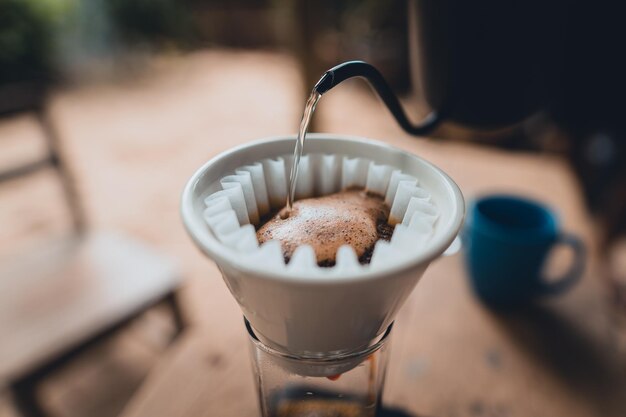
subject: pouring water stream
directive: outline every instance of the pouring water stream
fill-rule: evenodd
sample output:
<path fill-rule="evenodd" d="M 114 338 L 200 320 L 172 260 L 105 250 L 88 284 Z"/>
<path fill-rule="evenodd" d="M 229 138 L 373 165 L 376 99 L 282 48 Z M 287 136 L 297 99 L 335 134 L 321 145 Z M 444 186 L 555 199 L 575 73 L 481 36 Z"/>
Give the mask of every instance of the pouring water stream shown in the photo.
<path fill-rule="evenodd" d="M 293 205 L 297 183 L 298 169 L 303 149 L 306 134 L 312 115 L 319 100 L 323 94 L 349 78 L 358 77 L 366 79 L 400 125 L 406 132 L 416 135 L 426 134 L 436 127 L 442 119 L 442 115 L 433 111 L 418 123 L 414 123 L 409 120 L 402 108 L 399 101 L 381 74 L 371 65 L 361 61 L 349 61 L 336 66 L 325 72 L 315 85 L 307 101 L 301 122 L 295 147 L 293 160 L 288 182 L 288 194 L 284 216 L 288 217 Z"/>
<path fill-rule="evenodd" d="M 292 165 L 289 180 L 288 198 L 286 204 L 286 216 L 288 216 L 292 209 L 295 196 L 297 181 L 299 163 L 302 155 L 305 138 L 313 113 L 321 95 L 316 89 L 314 89 L 307 100 L 304 112 L 301 120 L 297 139 L 294 151 Z"/>

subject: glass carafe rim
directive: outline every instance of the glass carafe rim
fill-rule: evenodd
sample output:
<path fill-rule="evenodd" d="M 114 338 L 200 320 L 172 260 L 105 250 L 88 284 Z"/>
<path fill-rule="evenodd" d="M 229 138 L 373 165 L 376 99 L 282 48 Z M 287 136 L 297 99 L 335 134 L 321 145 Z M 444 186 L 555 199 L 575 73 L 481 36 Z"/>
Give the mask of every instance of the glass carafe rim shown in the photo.
<path fill-rule="evenodd" d="M 294 353 L 272 347 L 260 340 L 247 318 L 244 316 L 244 323 L 250 339 L 255 346 L 265 352 L 273 356 L 294 361 L 306 362 L 312 365 L 326 365 L 339 362 L 348 361 L 353 361 L 360 358 L 366 358 L 379 350 L 386 344 L 394 324 L 393 322 L 388 326 L 382 334 L 374 338 L 371 343 L 365 347 L 361 347 L 350 351 L 340 351 L 317 353 Z"/>

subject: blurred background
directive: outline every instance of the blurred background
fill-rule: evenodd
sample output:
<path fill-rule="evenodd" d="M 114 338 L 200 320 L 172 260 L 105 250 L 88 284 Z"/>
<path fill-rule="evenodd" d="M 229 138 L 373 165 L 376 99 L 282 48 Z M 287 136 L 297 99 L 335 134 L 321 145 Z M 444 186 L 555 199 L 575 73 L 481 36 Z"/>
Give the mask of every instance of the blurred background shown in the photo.
<path fill-rule="evenodd" d="M 345 60 L 360 59 L 377 66 L 412 115 L 426 114 L 428 106 L 422 98 L 423 87 L 412 81 L 406 0 L 381 1 L 191 0 L 0 0 L 0 387 L 0 417 L 26 415 L 92 416 L 143 415 L 133 398 L 166 365 L 161 365 L 181 334 L 198 329 L 211 337 L 206 360 L 224 376 L 232 363 L 210 351 L 241 344 L 240 313 L 212 265 L 195 251 L 179 220 L 178 203 L 184 183 L 198 166 L 222 150 L 259 137 L 296 133 L 306 95 L 325 70 Z M 427 138 L 416 138 L 404 133 L 363 82 L 350 81 L 322 99 L 311 130 L 373 137 L 409 150 L 435 162 L 457 180 L 468 198 L 493 190 L 522 193 L 542 200 L 559 210 L 567 227 L 583 236 L 592 254 L 586 286 L 564 303 L 572 322 L 588 322 L 603 357 L 609 348 L 621 360 L 626 349 L 626 240 L 626 160 L 621 73 L 617 46 L 625 40 L 604 4 L 590 10 L 574 3 L 561 11 L 587 30 L 573 31 L 563 51 L 565 67 L 556 104 L 509 128 L 479 132 L 448 123 Z M 554 373 L 570 383 L 563 391 L 548 387 L 534 410 L 553 410 L 545 415 L 625 415 L 623 363 L 607 365 L 609 377 L 592 360 L 592 371 L 577 366 L 596 354 L 595 348 L 576 350 Z M 431 416 L 517 416 L 516 410 L 477 399 L 473 389 L 430 375 L 422 383 L 438 387 L 416 400 L 390 394 L 390 400 Z M 586 338 L 575 329 L 575 338 L 550 317 L 539 336 L 567 333 L 539 355 L 551 364 L 558 352 Z M 477 306 L 459 273 L 451 288 L 458 288 L 460 305 L 473 306 L 477 329 L 502 329 Z M 565 399 L 578 389 L 592 394 L 561 408 L 542 408 L 555 391 Z M 414 357 L 404 377 L 413 378 L 428 372 L 424 357 Z M 489 366 L 500 367 L 503 354 L 490 350 L 486 353 Z M 531 385 L 512 389 L 503 398 L 515 399 L 533 389 Z M 216 415 L 191 408 L 185 413 L 165 410 L 162 415 Z M 449 288 L 434 286 L 430 292 L 445 298 Z M 450 320 L 461 319 L 468 311 L 451 309 Z M 445 387 L 453 386 L 457 400 L 450 400 Z M 543 321 L 535 313 L 529 322 Z M 578 315 L 593 310 L 584 320 Z M 518 371 L 508 369 L 513 380 Z"/>

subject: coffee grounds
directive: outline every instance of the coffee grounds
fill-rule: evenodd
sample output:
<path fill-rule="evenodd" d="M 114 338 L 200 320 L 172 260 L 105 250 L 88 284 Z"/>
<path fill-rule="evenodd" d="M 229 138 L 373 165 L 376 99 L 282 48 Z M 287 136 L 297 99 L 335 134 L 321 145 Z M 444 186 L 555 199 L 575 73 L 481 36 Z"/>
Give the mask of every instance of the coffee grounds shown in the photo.
<path fill-rule="evenodd" d="M 377 229 L 379 240 L 390 241 L 394 230 L 394 226 L 392 226 L 385 220 L 377 222 Z M 365 251 L 359 258 L 359 263 L 364 264 L 370 264 L 373 253 L 374 245 Z"/>
<path fill-rule="evenodd" d="M 308 244 L 314 248 L 318 265 L 322 267 L 334 267 L 336 253 L 340 246 L 347 244 L 353 247 L 361 264 L 369 264 L 377 240 L 390 240 L 394 228 L 387 223 L 389 209 L 381 196 L 372 194 L 359 189 L 349 189 L 330 195 L 299 200 L 294 203 L 293 209 L 288 216 L 284 209 L 262 222 L 256 234 L 260 244 L 270 240 L 278 240 L 281 244 L 285 261 L 289 261 L 297 247 Z"/>

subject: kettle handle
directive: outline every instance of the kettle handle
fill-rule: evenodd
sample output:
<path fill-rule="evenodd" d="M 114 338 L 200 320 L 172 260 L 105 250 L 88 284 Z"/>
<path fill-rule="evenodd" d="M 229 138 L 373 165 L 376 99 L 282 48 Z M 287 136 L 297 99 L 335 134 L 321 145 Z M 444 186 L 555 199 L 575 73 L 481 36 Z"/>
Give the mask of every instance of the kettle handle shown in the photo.
<path fill-rule="evenodd" d="M 429 114 L 418 124 L 414 124 L 409 120 L 400 103 L 393 91 L 379 71 L 371 65 L 363 61 L 349 61 L 338 65 L 326 71 L 314 87 L 313 90 L 322 95 L 348 78 L 357 77 L 361 77 L 366 79 L 374 89 L 390 111 L 403 130 L 412 135 L 424 135 L 431 131 L 438 125 L 441 120 L 441 114 L 434 110 Z"/>

